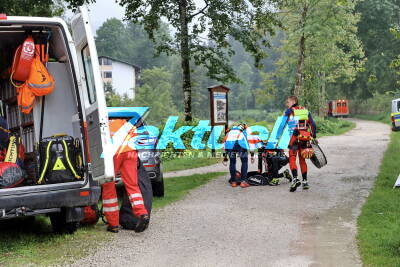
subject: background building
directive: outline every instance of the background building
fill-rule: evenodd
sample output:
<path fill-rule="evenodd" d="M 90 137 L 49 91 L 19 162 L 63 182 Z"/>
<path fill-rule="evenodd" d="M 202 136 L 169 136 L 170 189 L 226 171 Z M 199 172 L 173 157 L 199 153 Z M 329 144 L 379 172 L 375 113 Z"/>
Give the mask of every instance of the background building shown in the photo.
<path fill-rule="evenodd" d="M 135 87 L 139 86 L 140 74 L 140 67 L 126 62 L 105 56 L 100 56 L 99 60 L 101 75 L 104 83 L 110 83 L 114 91 L 118 94 L 122 96 L 126 94 L 130 99 L 134 99 L 135 95 Z"/>

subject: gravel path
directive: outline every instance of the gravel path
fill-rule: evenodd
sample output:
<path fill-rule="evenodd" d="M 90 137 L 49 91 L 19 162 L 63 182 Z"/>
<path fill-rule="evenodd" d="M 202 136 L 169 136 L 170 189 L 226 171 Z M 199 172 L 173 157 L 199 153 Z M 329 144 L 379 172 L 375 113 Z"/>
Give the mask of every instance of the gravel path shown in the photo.
<path fill-rule="evenodd" d="M 121 231 L 109 246 L 98 248 L 95 254 L 76 262 L 74 266 L 270 266 L 360 266 L 360 261 L 355 241 L 356 227 L 356 220 L 363 202 L 373 184 L 380 162 L 389 140 L 390 127 L 379 123 L 363 121 L 357 121 L 357 128 L 341 136 L 321 138 L 320 143 L 328 158 L 328 165 L 321 169 L 309 168 L 311 190 L 288 193 L 288 184 L 284 183 L 275 187 L 252 187 L 245 189 L 228 187 L 227 177 L 221 177 L 193 191 L 183 200 L 152 213 L 152 220 L 149 230 L 141 234 L 128 231 Z"/>

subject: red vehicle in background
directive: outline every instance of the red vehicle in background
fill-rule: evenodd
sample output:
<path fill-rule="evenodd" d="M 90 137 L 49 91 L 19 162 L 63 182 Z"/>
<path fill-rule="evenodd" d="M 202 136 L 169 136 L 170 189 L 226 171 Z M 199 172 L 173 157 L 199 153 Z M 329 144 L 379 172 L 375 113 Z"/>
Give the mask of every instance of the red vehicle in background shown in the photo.
<path fill-rule="evenodd" d="M 331 100 L 329 101 L 328 102 L 328 116 L 335 117 L 346 117 L 349 115 L 348 100 Z"/>

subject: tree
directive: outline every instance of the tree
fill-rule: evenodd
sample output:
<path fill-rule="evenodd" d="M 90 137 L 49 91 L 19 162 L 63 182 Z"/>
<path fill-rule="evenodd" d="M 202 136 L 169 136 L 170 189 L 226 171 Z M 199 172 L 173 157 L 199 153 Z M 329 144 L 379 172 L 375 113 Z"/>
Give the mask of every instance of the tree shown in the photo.
<path fill-rule="evenodd" d="M 329 0 L 302 0 L 300 1 L 290 1 L 282 13 L 287 23 L 286 38 L 283 43 L 282 56 L 278 63 L 279 68 L 276 74 L 284 77 L 288 81 L 287 86 L 291 86 L 291 93 L 300 96 L 304 103 L 314 108 L 314 111 L 320 111 L 319 107 L 325 106 L 326 91 L 338 81 L 348 84 L 352 82 L 364 63 L 361 43 L 357 37 L 357 24 L 360 17 L 354 12 L 356 1 L 348 0 L 333 1 Z"/>
<path fill-rule="evenodd" d="M 143 84 L 141 87 L 137 88 L 135 94 L 135 99 L 132 101 L 125 98 L 124 106 L 147 106 L 151 108 L 151 112 L 148 119 L 149 123 L 153 123 L 156 125 L 160 125 L 165 122 L 166 118 L 172 114 L 176 114 L 177 112 L 175 105 L 173 103 L 172 98 L 170 93 L 171 87 L 170 81 L 171 79 L 171 74 L 163 68 L 157 68 L 147 69 L 142 72 L 141 77 Z"/>
<path fill-rule="evenodd" d="M 351 96 L 366 99 L 373 96 L 376 93 L 382 93 L 400 88 L 400 84 L 397 83 L 396 73 L 394 69 L 390 67 L 391 62 L 396 56 L 400 54 L 400 39 L 391 33 L 391 28 L 400 26 L 400 2 L 397 0 L 365 0 L 357 2 L 356 10 L 361 16 L 358 26 L 358 36 L 363 43 L 365 54 L 368 59 L 365 65 L 363 72 L 358 73 L 356 80 L 351 85 Z"/>
<path fill-rule="evenodd" d="M 101 27 L 98 28 L 96 32 L 96 47 L 99 55 L 106 56 L 121 60 L 128 61 L 130 51 L 128 49 L 129 42 L 131 41 L 127 35 L 127 32 L 124 24 L 119 20 L 115 18 L 111 18 L 106 20 Z"/>
<path fill-rule="evenodd" d="M 64 12 L 64 7 L 62 1 L 42 0 L 0 0 L 0 13 L 4 13 L 10 16 L 45 16 L 43 17 L 61 16 Z"/>
<path fill-rule="evenodd" d="M 278 0 L 263 1 L 255 0 L 204 0 L 200 6 L 199 1 L 189 0 L 166 1 L 162 0 L 149 1 L 139 0 L 119 0 L 119 4 L 126 7 L 126 18 L 133 21 L 142 23 L 150 38 L 157 43 L 156 47 L 159 52 L 163 52 L 180 55 L 182 74 L 182 87 L 184 102 L 185 121 L 190 121 L 192 117 L 191 102 L 191 92 L 192 88 L 190 59 L 193 59 L 196 65 L 204 65 L 207 69 L 207 75 L 211 78 L 224 81 L 237 80 L 227 58 L 233 54 L 227 37 L 231 36 L 243 44 L 244 48 L 255 58 L 255 63 L 258 67 L 265 54 L 262 48 L 268 45 L 267 34 L 275 32 L 273 26 L 280 24 L 276 19 L 274 10 Z M 154 34 L 160 27 L 160 18 L 165 18 L 175 30 L 173 38 L 162 36 L 157 41 Z M 86 2 L 95 2 L 95 0 L 66 0 L 73 6 L 78 6 Z"/>
<path fill-rule="evenodd" d="M 151 68 L 157 66 L 159 67 L 167 65 L 169 60 L 166 54 L 164 53 L 157 55 L 157 53 L 152 42 L 143 28 L 143 25 L 137 24 L 130 22 L 126 24 L 115 18 L 113 18 L 105 21 L 101 27 L 96 32 L 96 44 L 99 55 L 107 56 L 140 66 L 142 68 Z M 157 34 L 168 35 L 168 28 L 163 22 Z"/>

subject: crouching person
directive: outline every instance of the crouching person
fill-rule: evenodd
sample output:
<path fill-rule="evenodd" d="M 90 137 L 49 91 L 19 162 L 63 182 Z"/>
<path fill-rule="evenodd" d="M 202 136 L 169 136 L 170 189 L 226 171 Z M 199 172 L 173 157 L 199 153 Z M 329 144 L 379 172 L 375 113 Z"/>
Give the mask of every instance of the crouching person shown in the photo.
<path fill-rule="evenodd" d="M 248 166 L 248 153 L 250 149 L 251 158 L 251 163 L 254 164 L 254 149 L 251 149 L 253 146 L 249 142 L 249 138 L 251 135 L 250 129 L 243 123 L 238 124 L 234 125 L 229 129 L 228 128 L 227 133 L 224 139 L 224 147 L 225 151 L 224 158 L 224 162 L 227 162 L 229 156 L 230 165 L 229 163 L 230 178 L 229 182 L 233 188 L 240 185 L 240 187 L 245 188 L 250 186 L 247 180 Z M 241 162 L 241 172 L 240 177 L 236 177 L 236 159 L 239 155 Z"/>
<path fill-rule="evenodd" d="M 146 209 L 138 182 L 138 155 L 137 151 L 128 146 L 121 146 L 114 156 L 114 169 L 116 177 L 120 173 L 123 182 L 127 191 L 132 208 L 133 214 L 138 218 L 135 229 L 135 232 L 142 232 L 147 229 L 150 220 L 149 213 Z M 119 232 L 119 204 L 117 195 L 115 181 L 102 184 L 102 191 L 103 211 L 108 223 L 107 231 L 115 233 Z M 111 136 L 126 123 L 126 119 L 114 119 L 109 121 Z M 136 128 L 134 126 L 127 135 L 128 139 L 134 137 Z M 125 144 L 130 140 L 125 140 L 124 143 Z"/>

